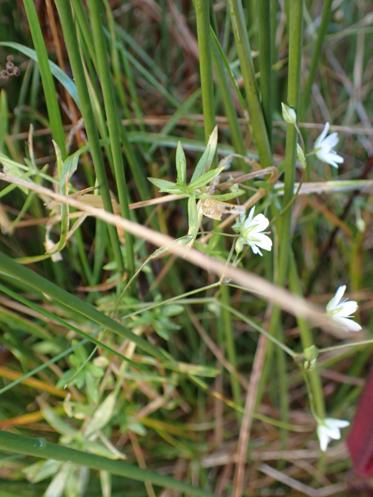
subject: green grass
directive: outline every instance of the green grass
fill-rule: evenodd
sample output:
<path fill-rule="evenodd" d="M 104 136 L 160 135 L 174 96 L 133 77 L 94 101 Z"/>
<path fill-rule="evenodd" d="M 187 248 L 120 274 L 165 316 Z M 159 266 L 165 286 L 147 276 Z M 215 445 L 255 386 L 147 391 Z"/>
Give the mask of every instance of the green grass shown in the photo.
<path fill-rule="evenodd" d="M 151 497 L 164 495 L 233 496 L 296 495 L 300 484 L 306 496 L 321 488 L 326 495 L 349 495 L 351 462 L 342 449 L 320 452 L 316 429 L 326 416 L 352 421 L 368 369 L 372 345 L 372 166 L 370 81 L 373 41 L 369 26 L 369 2 L 308 1 L 280 2 L 266 0 L 111 2 L 107 0 L 24 2 L 3 1 L 0 23 L 0 65 L 8 71 L 0 80 L 0 496 L 106 496 Z M 347 297 L 360 303 L 353 319 L 364 327 L 358 335 L 347 331 L 324 313 L 326 304 L 342 284 L 347 285 Z M 338 170 L 318 159 L 313 146 L 326 121 L 338 127 L 340 141 L 336 151 L 345 158 Z M 255 255 L 241 219 L 252 207 L 270 220 L 265 231 L 272 241 L 272 250 Z M 296 112 L 296 122 L 284 122 L 281 101 Z M 19 68 L 19 76 L 12 75 L 12 63 Z M 307 162 L 302 168 L 299 145 Z"/>

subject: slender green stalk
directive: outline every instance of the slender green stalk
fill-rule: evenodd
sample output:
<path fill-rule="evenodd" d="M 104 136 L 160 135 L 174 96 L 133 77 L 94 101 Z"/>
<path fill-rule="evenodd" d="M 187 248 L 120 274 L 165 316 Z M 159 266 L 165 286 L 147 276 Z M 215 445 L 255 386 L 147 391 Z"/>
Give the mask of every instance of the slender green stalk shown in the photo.
<path fill-rule="evenodd" d="M 291 248 L 291 223 L 292 201 L 294 190 L 296 155 L 297 133 L 296 127 L 292 124 L 287 124 L 285 160 L 285 180 L 283 204 L 284 210 L 280 220 L 279 241 L 279 256 L 276 262 L 275 281 L 280 286 L 285 286 L 287 278 L 289 265 L 289 255 Z M 287 104 L 297 110 L 299 106 L 300 92 L 300 79 L 302 44 L 303 6 L 303 0 L 295 0 L 289 12 L 289 54 L 288 77 L 288 87 Z M 269 330 L 271 334 L 282 340 L 281 311 L 277 306 L 272 312 Z M 280 388 L 281 394 L 285 393 L 287 380 L 285 358 L 281 350 L 278 359 Z M 268 376 L 268 367 L 261 379 L 257 400 L 259 402 L 264 390 Z M 267 349 L 267 363 L 270 364 L 273 353 L 273 344 L 269 343 Z M 286 417 L 287 409 L 282 398 L 281 402 L 282 414 Z"/>
<path fill-rule="evenodd" d="M 321 380 L 317 369 L 313 368 L 305 373 L 308 377 L 313 399 L 313 406 L 316 416 L 322 420 L 325 416 L 325 408 Z M 291 256 L 289 278 L 291 291 L 295 294 L 302 296 L 302 289 L 297 270 L 294 254 L 292 252 Z M 307 322 L 301 318 L 297 318 L 302 344 L 304 350 L 314 345 L 312 332 Z"/>
<path fill-rule="evenodd" d="M 308 71 L 308 75 L 303 93 L 301 112 L 299 118 L 304 119 L 305 118 L 309 107 L 311 95 L 312 87 L 320 61 L 321 53 L 323 44 L 327 31 L 330 20 L 332 7 L 332 0 L 324 0 L 322 10 L 321 20 L 317 35 L 316 41 L 313 46 L 313 51 L 310 64 Z"/>
<path fill-rule="evenodd" d="M 293 124 L 287 124 L 285 159 L 284 164 L 284 185 L 283 208 L 285 208 L 282 215 L 281 224 L 279 256 L 278 284 L 282 285 L 285 284 L 289 263 L 289 252 L 291 241 L 291 224 L 292 202 L 294 190 L 296 158 L 297 130 Z M 289 52 L 288 81 L 287 104 L 298 112 L 300 99 L 300 86 L 301 64 L 303 29 L 303 0 L 294 0 L 292 7 L 289 11 Z"/>
<path fill-rule="evenodd" d="M 47 108 L 52 135 L 60 150 L 63 157 L 66 157 L 66 152 L 64 131 L 60 112 L 60 108 L 58 104 L 58 98 L 50 68 L 48 59 L 48 55 L 36 10 L 34 0 L 24 0 L 24 5 L 29 25 L 34 46 L 36 51 L 44 94 Z"/>
<path fill-rule="evenodd" d="M 233 145 L 235 150 L 238 154 L 245 155 L 246 150 L 245 145 L 237 115 L 234 105 L 226 73 L 224 64 L 220 57 L 221 51 L 221 47 L 219 46 L 219 42 L 214 32 L 211 29 L 211 40 L 212 50 L 216 79 L 224 107 L 226 117 L 227 117 Z M 244 167 L 244 162 L 240 161 L 241 167 Z"/>
<path fill-rule="evenodd" d="M 136 467 L 125 462 L 115 460 L 48 442 L 42 438 L 34 438 L 16 434 L 0 431 L 0 449 L 3 451 L 31 456 L 44 459 L 48 459 L 60 461 L 67 461 L 94 469 L 111 473 L 133 480 L 144 482 L 150 482 L 157 485 L 167 487 L 190 495 L 194 495 L 198 497 L 215 497 L 212 493 L 205 491 L 183 482 L 154 472 Z"/>
<path fill-rule="evenodd" d="M 209 0 L 194 0 L 196 16 L 199 56 L 199 63 L 201 83 L 202 98 L 202 102 L 204 118 L 205 140 L 207 141 L 215 125 L 215 116 L 214 97 L 212 71 L 210 41 L 210 25 L 209 12 L 210 4 Z"/>
<path fill-rule="evenodd" d="M 272 154 L 266 126 L 255 79 L 255 74 L 252 60 L 251 51 L 248 35 L 245 24 L 245 20 L 241 0 L 229 0 L 230 13 L 237 51 L 240 62 L 243 80 L 246 94 L 247 106 L 249 112 L 254 141 L 258 151 L 260 161 L 263 167 L 271 166 L 272 162 Z"/>
<path fill-rule="evenodd" d="M 67 49 L 80 100 L 81 110 L 84 121 L 94 165 L 105 210 L 113 212 L 107 177 L 106 174 L 97 131 L 95 124 L 86 81 L 84 74 L 83 66 L 78 47 L 78 43 L 72 16 L 71 7 L 69 3 L 62 0 L 56 0 L 56 5 L 58 9 Z M 114 255 L 119 271 L 123 271 L 123 261 L 117 231 L 113 226 L 107 226 Z"/>
<path fill-rule="evenodd" d="M 210 43 L 210 29 L 209 8 L 210 2 L 205 0 L 195 0 L 195 5 L 200 63 L 200 72 L 205 135 L 205 140 L 207 141 L 215 125 L 215 113 L 212 70 L 211 59 L 212 53 Z M 223 305 L 222 310 L 222 318 L 219 322 L 220 332 L 220 336 L 225 338 L 227 344 L 228 358 L 231 363 L 236 367 L 236 358 L 233 335 L 233 328 L 229 311 Z M 239 405 L 241 404 L 240 387 L 237 378 L 231 375 L 230 379 L 235 402 Z M 230 301 L 229 288 L 222 284 L 221 291 L 221 298 L 222 302 L 225 306 L 229 306 Z"/>
<path fill-rule="evenodd" d="M 269 141 L 272 142 L 272 53 L 272 42 L 271 37 L 272 33 L 271 26 L 271 0 L 257 0 L 258 31 L 259 37 L 259 58 L 260 80 L 260 86 L 263 110 L 266 123 Z"/>
<path fill-rule="evenodd" d="M 119 121 L 110 74 L 111 74 L 102 28 L 102 18 L 100 14 L 103 8 L 98 0 L 89 0 L 88 4 L 90 12 L 90 16 L 95 49 L 98 73 L 103 95 L 113 162 L 120 207 L 122 216 L 128 218 L 130 217 L 129 203 L 129 195 L 124 170 L 124 165 L 121 147 L 121 134 L 119 128 Z M 125 242 L 126 265 L 131 275 L 134 271 L 133 239 L 127 231 L 125 234 Z"/>

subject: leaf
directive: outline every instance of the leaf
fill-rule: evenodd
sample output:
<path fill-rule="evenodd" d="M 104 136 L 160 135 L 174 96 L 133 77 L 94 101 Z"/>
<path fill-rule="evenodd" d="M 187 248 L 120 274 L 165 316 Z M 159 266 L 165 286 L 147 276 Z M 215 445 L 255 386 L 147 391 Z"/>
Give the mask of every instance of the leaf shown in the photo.
<path fill-rule="evenodd" d="M 52 427 L 56 431 L 62 435 L 64 435 L 70 438 L 74 438 L 78 435 L 78 431 L 73 428 L 60 417 L 53 409 L 48 406 L 45 401 L 40 401 L 41 407 L 41 411 L 45 419 Z"/>
<path fill-rule="evenodd" d="M 150 178 L 149 176 L 148 180 L 158 188 L 159 188 L 161 192 L 172 193 L 182 193 L 177 184 L 173 182 L 170 181 L 157 178 Z"/>
<path fill-rule="evenodd" d="M 189 184 L 189 189 L 194 190 L 200 188 L 208 184 L 209 183 L 222 172 L 224 168 L 221 167 L 208 171 L 199 177 Z"/>
<path fill-rule="evenodd" d="M 62 191 L 65 191 L 65 194 L 68 194 L 68 184 L 72 176 L 77 169 L 80 156 L 82 152 L 79 148 L 79 150 L 75 152 L 69 156 L 63 161 L 61 174 L 60 181 L 60 187 Z"/>
<path fill-rule="evenodd" d="M 195 237 L 197 234 L 199 227 L 199 221 L 198 210 L 195 197 L 193 195 L 188 198 L 188 223 L 189 227 L 188 231 L 188 235 L 192 235 Z"/>
<path fill-rule="evenodd" d="M 64 71 L 52 61 L 48 60 L 51 71 L 53 75 L 64 87 L 74 100 L 79 108 L 79 100 L 76 87 L 74 83 L 70 77 L 68 77 Z M 14 42 L 10 42 L 4 41 L 0 42 L 0 46 L 4 46 L 12 48 L 22 53 L 37 63 L 38 59 L 35 50 L 32 49 L 24 45 Z"/>
<path fill-rule="evenodd" d="M 179 141 L 177 145 L 176 154 L 176 158 L 177 180 L 177 184 L 182 184 L 183 186 L 186 182 L 186 159 L 185 154 L 180 141 Z"/>
<path fill-rule="evenodd" d="M 207 171 L 209 170 L 213 162 L 216 153 L 217 145 L 218 133 L 218 129 L 219 128 L 215 127 L 209 138 L 206 148 L 200 159 L 197 164 L 191 179 L 191 183 L 192 182 L 201 176 Z"/>
<path fill-rule="evenodd" d="M 93 434 L 97 432 L 105 426 L 109 422 L 112 417 L 114 408 L 115 407 L 116 397 L 115 393 L 110 393 L 106 398 L 100 406 L 96 410 L 86 429 L 85 435 L 88 437 Z"/>
<path fill-rule="evenodd" d="M 36 483 L 41 481 L 54 475 L 58 471 L 62 464 L 61 462 L 54 460 L 49 460 L 45 461 L 39 461 L 23 469 L 23 473 L 25 474 L 27 479 L 32 483 Z"/>

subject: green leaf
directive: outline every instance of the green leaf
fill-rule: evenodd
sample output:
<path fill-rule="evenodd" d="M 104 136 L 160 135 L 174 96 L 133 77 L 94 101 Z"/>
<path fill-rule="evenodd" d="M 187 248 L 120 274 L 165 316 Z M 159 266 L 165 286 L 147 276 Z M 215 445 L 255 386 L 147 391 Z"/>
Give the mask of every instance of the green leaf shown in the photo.
<path fill-rule="evenodd" d="M 46 461 L 39 461 L 23 469 L 23 473 L 25 474 L 27 479 L 32 483 L 36 483 L 41 481 L 54 475 L 60 468 L 62 463 L 58 461 L 52 460 Z"/>
<path fill-rule="evenodd" d="M 182 193 L 176 183 L 170 181 L 157 178 L 150 178 L 149 176 L 148 180 L 158 188 L 159 188 L 161 192 L 172 193 Z"/>
<path fill-rule="evenodd" d="M 208 184 L 209 183 L 222 172 L 224 168 L 222 167 L 218 167 L 220 168 L 213 169 L 209 171 L 208 171 L 194 180 L 194 181 L 189 184 L 189 189 L 194 190 L 200 188 Z"/>
<path fill-rule="evenodd" d="M 97 432 L 105 426 L 109 422 L 112 417 L 114 408 L 115 407 L 116 397 L 115 393 L 110 393 L 103 402 L 97 409 L 93 415 L 86 429 L 85 435 L 88 437 L 93 434 Z"/>
<path fill-rule="evenodd" d="M 108 471 L 112 474 L 117 475 L 133 480 L 144 482 L 150 482 L 156 485 L 165 487 L 198 497 L 215 497 L 215 495 L 208 491 L 168 476 L 128 464 L 122 460 L 118 461 L 88 453 L 89 452 L 74 449 L 61 445 L 48 442 L 44 439 L 35 437 L 29 437 L 0 430 L 0 450 L 12 453 L 27 455 L 47 459 L 62 461 L 66 461 L 102 471 Z"/>
<path fill-rule="evenodd" d="M 209 138 L 206 148 L 199 161 L 198 162 L 191 179 L 191 183 L 192 182 L 201 176 L 207 171 L 209 170 L 213 162 L 216 153 L 217 145 L 218 133 L 218 129 L 219 128 L 215 127 Z"/>
<path fill-rule="evenodd" d="M 49 65 L 51 72 L 56 79 L 61 83 L 71 96 L 79 108 L 79 100 L 76 87 L 74 83 L 70 77 L 68 77 L 64 71 L 52 61 L 48 60 Z M 36 51 L 24 45 L 14 42 L 10 42 L 4 41 L 0 42 L 0 46 L 3 46 L 15 49 L 16 50 L 33 60 L 33 61 L 38 62 Z"/>
<path fill-rule="evenodd" d="M 195 196 L 191 195 L 188 199 L 188 224 L 189 226 L 188 235 L 193 235 L 194 238 L 197 234 L 199 227 L 199 221 L 198 210 Z"/>
<path fill-rule="evenodd" d="M 181 142 L 178 142 L 176 152 L 176 159 L 177 179 L 177 183 L 180 184 L 184 185 L 186 182 L 186 159 L 184 151 L 182 147 Z"/>

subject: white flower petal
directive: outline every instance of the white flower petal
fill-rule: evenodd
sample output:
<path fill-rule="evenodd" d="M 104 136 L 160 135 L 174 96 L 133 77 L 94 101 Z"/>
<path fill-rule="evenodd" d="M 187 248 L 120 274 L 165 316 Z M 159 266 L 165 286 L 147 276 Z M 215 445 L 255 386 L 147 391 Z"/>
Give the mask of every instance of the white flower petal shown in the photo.
<path fill-rule="evenodd" d="M 318 426 L 317 432 L 319 440 L 320 445 L 320 449 L 324 452 L 326 451 L 330 440 L 327 429 L 324 426 L 320 425 L 322 426 Z"/>
<path fill-rule="evenodd" d="M 259 255 L 261 256 L 263 255 L 259 248 L 255 243 L 251 242 L 250 244 L 249 242 L 250 248 L 251 246 L 252 251 L 255 255 Z"/>
<path fill-rule="evenodd" d="M 344 317 L 348 317 L 355 313 L 358 308 L 358 305 L 356 301 L 345 301 L 340 304 L 335 310 L 335 315 L 337 316 Z"/>
<path fill-rule="evenodd" d="M 350 425 L 350 422 L 346 420 L 342 420 L 331 418 L 325 418 L 325 424 L 328 426 L 333 426 L 339 428 L 344 428 Z"/>
<path fill-rule="evenodd" d="M 271 251 L 272 247 L 272 240 L 267 235 L 263 234 L 258 234 L 255 243 L 261 248 L 267 251 Z"/>
<path fill-rule="evenodd" d="M 335 294 L 331 300 L 328 303 L 326 308 L 328 312 L 335 309 L 339 304 L 346 290 L 346 285 L 339 286 Z"/>
<path fill-rule="evenodd" d="M 333 132 L 323 140 L 322 145 L 323 148 L 327 148 L 331 150 L 332 149 L 337 145 L 339 141 L 338 134 L 335 132 Z"/>
<path fill-rule="evenodd" d="M 321 144 L 325 138 L 329 130 L 330 125 L 329 122 L 327 122 L 324 127 L 321 133 L 315 142 L 315 147 L 316 149 L 320 147 Z"/>
<path fill-rule="evenodd" d="M 357 332 L 361 330 L 362 328 L 360 325 L 351 319 L 344 317 L 335 316 L 333 319 L 341 324 L 343 327 L 348 329 L 348 331 Z"/>
<path fill-rule="evenodd" d="M 244 227 L 247 228 L 249 227 L 252 221 L 254 215 L 255 209 L 255 205 L 250 211 L 246 220 L 244 223 Z"/>
<path fill-rule="evenodd" d="M 262 214 L 259 214 L 253 218 L 252 223 L 254 227 L 255 225 L 255 231 L 264 231 L 269 225 L 269 221 L 267 217 Z"/>

